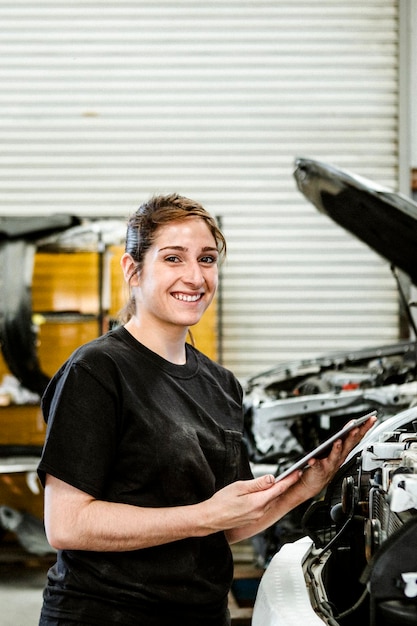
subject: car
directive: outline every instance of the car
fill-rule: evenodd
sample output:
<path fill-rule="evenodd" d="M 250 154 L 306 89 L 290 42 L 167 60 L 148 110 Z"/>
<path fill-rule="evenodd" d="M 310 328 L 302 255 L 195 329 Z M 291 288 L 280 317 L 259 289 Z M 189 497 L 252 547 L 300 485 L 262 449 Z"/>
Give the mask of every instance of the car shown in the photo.
<path fill-rule="evenodd" d="M 295 541 L 284 544 L 269 562 L 259 585 L 254 605 L 252 626 L 290 626 L 302 623 L 309 626 L 329 625 L 334 626 L 407 626 L 417 622 L 417 407 L 412 407 L 380 423 L 372 429 L 352 452 L 329 485 L 323 497 L 311 503 L 303 516 L 304 535 Z"/>
<path fill-rule="evenodd" d="M 417 623 L 417 435 L 416 340 L 411 338 L 394 344 L 328 355 L 275 366 L 248 379 L 244 382 L 245 428 L 252 467 L 255 475 L 269 469 L 278 474 L 294 460 L 351 419 L 373 410 L 377 410 L 378 422 L 350 454 L 323 494 L 299 508 L 254 540 L 255 551 L 265 570 L 259 585 L 253 611 L 253 626 L 272 626 L 309 625 L 350 626 L 359 623 L 364 626 L 403 626 Z M 417 235 L 417 204 L 407 198 L 384 189 L 367 180 L 323 162 L 301 158 L 295 161 L 295 177 L 298 187 L 314 205 L 390 261 L 392 269 L 406 273 L 413 284 L 417 284 L 417 266 L 413 257 Z M 417 335 L 410 309 L 399 283 L 400 295 L 407 312 L 412 334 Z M 367 219 L 356 218 L 367 210 Z"/>

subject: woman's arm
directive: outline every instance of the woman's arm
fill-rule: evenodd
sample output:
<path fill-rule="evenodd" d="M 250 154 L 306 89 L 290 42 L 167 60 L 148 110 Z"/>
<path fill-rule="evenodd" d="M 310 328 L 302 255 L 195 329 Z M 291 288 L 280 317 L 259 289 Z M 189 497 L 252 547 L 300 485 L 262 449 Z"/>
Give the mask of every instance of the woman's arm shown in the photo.
<path fill-rule="evenodd" d="M 45 488 L 45 528 L 48 540 L 51 546 L 57 549 L 90 550 L 97 551 L 129 551 L 158 545 L 192 536 L 198 536 L 194 506 L 166 508 L 144 508 L 126 504 L 109 502 L 96 499 L 92 496 L 47 473 Z"/>
<path fill-rule="evenodd" d="M 311 468 L 303 472 L 295 472 L 277 482 L 269 475 L 246 481 L 238 481 L 223 488 L 206 501 L 196 504 L 176 507 L 150 508 L 97 500 L 90 495 L 52 476 L 47 474 L 45 489 L 45 526 L 48 539 L 53 548 L 104 551 L 127 551 L 155 546 L 190 537 L 200 537 L 224 530 L 230 543 L 236 542 L 260 532 L 274 523 L 294 507 L 319 493 L 329 482 L 349 453 L 374 423 L 373 419 L 360 427 L 354 429 L 344 441 L 339 440 L 335 442 L 329 455 L 325 459 L 309 461 Z"/>
<path fill-rule="evenodd" d="M 45 493 L 45 527 L 48 540 L 51 546 L 57 549 L 92 550 L 97 551 L 127 551 L 155 546 L 190 537 L 199 537 L 226 530 L 233 527 L 249 526 L 263 519 L 270 506 L 271 496 L 270 487 L 273 486 L 274 497 L 282 493 L 296 480 L 297 476 L 291 476 L 279 483 L 275 483 L 273 476 L 265 476 L 252 480 L 235 482 L 216 493 L 212 498 L 198 504 L 174 507 L 152 508 L 102 501 L 48 474 L 46 478 Z"/>

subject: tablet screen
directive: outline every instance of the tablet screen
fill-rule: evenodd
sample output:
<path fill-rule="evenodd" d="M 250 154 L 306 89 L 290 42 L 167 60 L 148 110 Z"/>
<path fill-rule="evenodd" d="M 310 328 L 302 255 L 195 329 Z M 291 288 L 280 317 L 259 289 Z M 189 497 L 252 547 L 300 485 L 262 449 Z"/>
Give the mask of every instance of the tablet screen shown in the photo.
<path fill-rule="evenodd" d="M 359 418 L 350 421 L 337 432 L 320 444 L 313 450 L 305 455 L 277 476 L 275 480 L 276 482 L 287 476 L 294 471 L 298 469 L 302 469 L 307 465 L 308 459 L 324 457 L 330 452 L 330 448 L 336 440 L 345 438 L 350 431 L 365 422 L 369 419 L 377 414 L 375 410 Z"/>

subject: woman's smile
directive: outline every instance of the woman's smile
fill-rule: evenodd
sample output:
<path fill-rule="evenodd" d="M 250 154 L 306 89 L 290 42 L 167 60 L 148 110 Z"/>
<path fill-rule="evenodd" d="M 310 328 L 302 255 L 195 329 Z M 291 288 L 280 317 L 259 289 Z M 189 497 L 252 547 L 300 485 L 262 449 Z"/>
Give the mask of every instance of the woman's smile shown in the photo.
<path fill-rule="evenodd" d="M 201 293 L 191 295 L 183 293 L 178 293 L 174 292 L 176 293 L 172 293 L 173 297 L 178 300 L 185 302 L 191 303 L 199 301 L 202 298 L 203 294 Z"/>

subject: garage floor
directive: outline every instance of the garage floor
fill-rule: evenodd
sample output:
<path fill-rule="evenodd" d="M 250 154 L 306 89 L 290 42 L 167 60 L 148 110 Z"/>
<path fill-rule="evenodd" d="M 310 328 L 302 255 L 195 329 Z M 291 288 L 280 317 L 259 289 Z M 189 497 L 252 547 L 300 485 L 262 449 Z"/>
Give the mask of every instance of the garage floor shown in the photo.
<path fill-rule="evenodd" d="M 42 593 L 46 578 L 46 573 L 51 563 L 50 559 L 33 559 L 18 553 L 11 555 L 7 550 L 4 555 L 0 553 L 0 626 L 37 626 L 42 602 Z"/>

